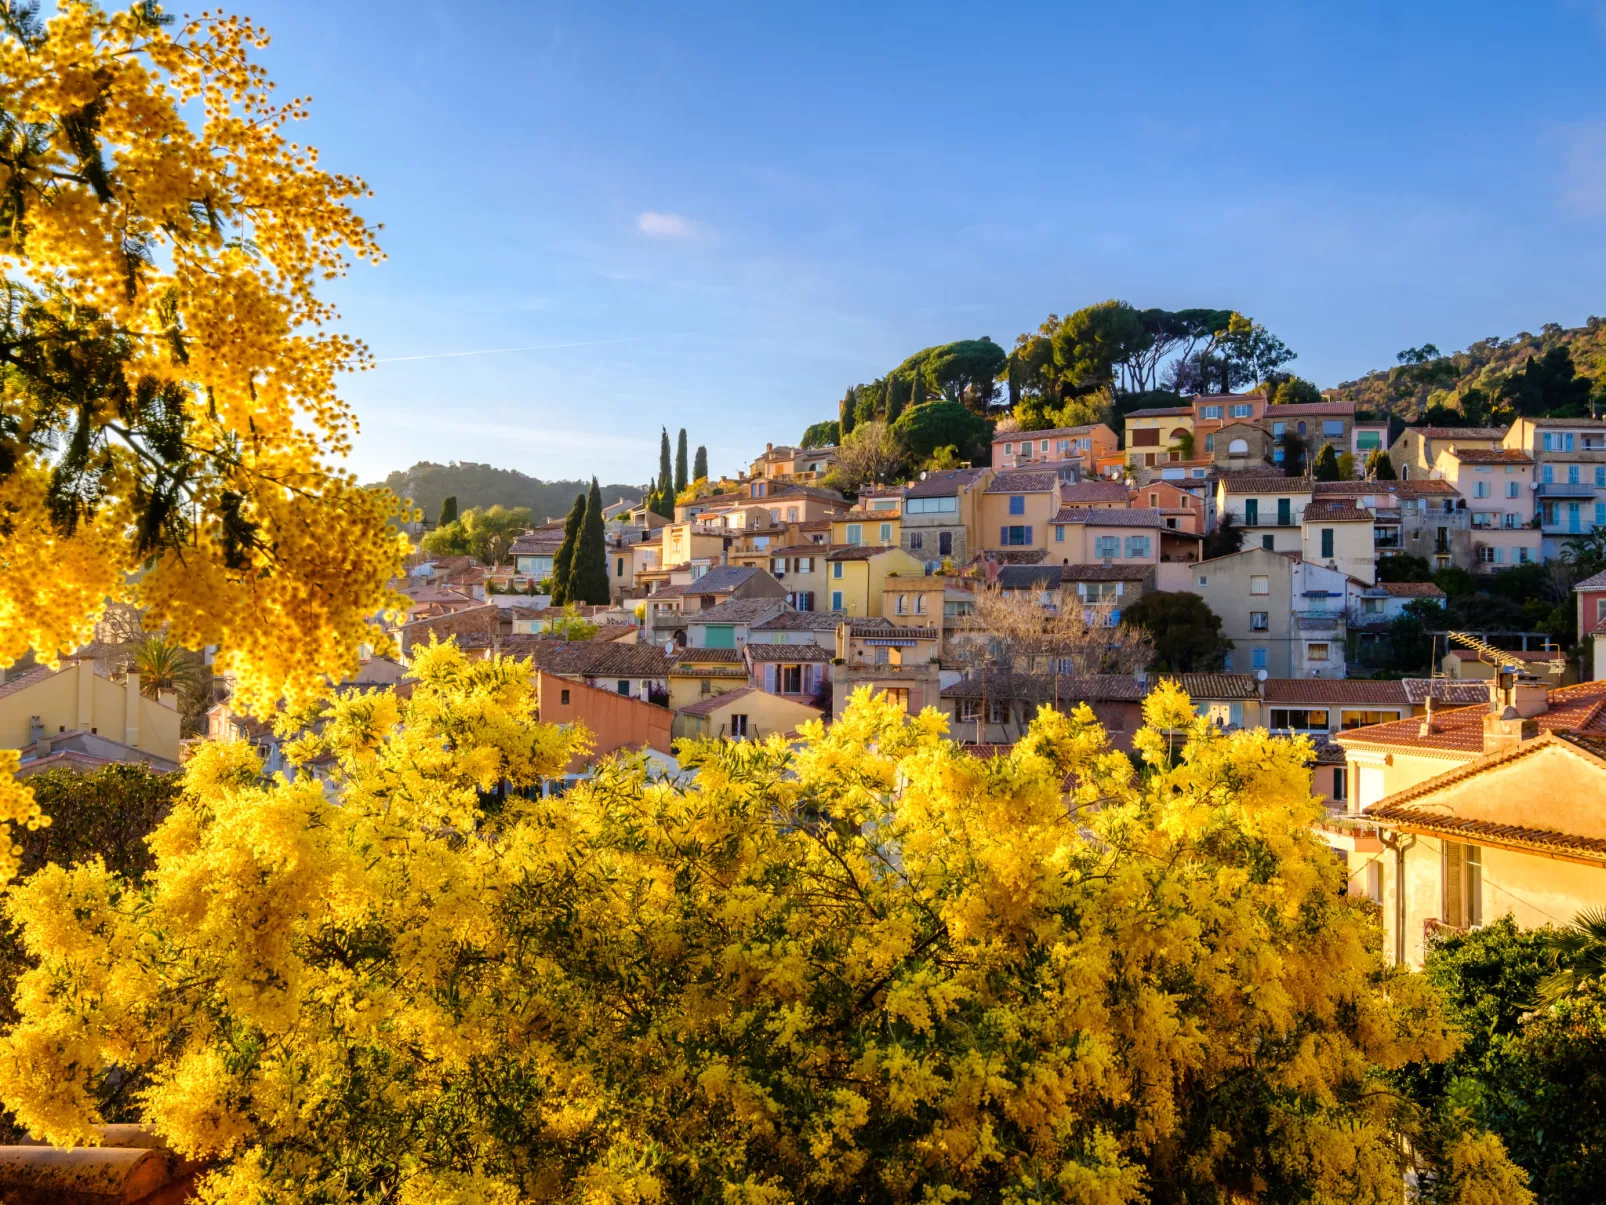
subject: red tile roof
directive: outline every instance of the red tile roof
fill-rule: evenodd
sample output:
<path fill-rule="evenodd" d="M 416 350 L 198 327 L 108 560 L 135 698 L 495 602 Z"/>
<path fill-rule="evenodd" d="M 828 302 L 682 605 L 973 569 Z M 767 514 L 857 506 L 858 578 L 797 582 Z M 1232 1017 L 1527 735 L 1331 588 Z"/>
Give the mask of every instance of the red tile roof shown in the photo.
<path fill-rule="evenodd" d="M 756 688 L 749 686 L 711 696 L 681 708 L 679 713 L 706 717 L 714 711 L 755 692 Z"/>
<path fill-rule="evenodd" d="M 1263 494 L 1295 494 L 1311 492 L 1312 484 L 1308 478 L 1267 475 L 1257 470 L 1252 474 L 1222 474 L 1227 493 Z"/>
<path fill-rule="evenodd" d="M 1114 508 L 1062 507 L 1050 521 L 1055 524 L 1109 526 L 1147 528 L 1165 528 L 1165 520 L 1158 508 Z"/>
<path fill-rule="evenodd" d="M 1407 706 L 1409 702 L 1403 682 L 1396 680 L 1279 678 L 1265 680 L 1264 697 L 1268 703 L 1363 704 L 1390 706 Z"/>
<path fill-rule="evenodd" d="M 1087 481 L 1062 487 L 1061 494 L 1062 505 L 1070 506 L 1097 503 L 1119 503 L 1124 505 L 1130 502 L 1130 492 L 1123 482 Z"/>
<path fill-rule="evenodd" d="M 1493 464 L 1532 465 L 1535 461 L 1528 454 L 1519 450 L 1505 449 L 1464 448 L 1458 446 L 1450 449 L 1450 455 L 1464 463 L 1473 464 Z"/>
<path fill-rule="evenodd" d="M 1344 502 L 1312 502 L 1305 507 L 1303 514 L 1305 522 L 1371 522 L 1373 518 L 1372 511 Z"/>
<path fill-rule="evenodd" d="M 1487 704 L 1435 712 L 1434 731 L 1424 736 L 1420 734 L 1421 718 L 1410 718 L 1347 731 L 1337 738 L 1344 742 L 1375 746 L 1432 749 L 1451 752 L 1479 754 L 1483 747 L 1483 717 L 1489 710 Z M 1590 682 L 1549 692 L 1550 710 L 1535 717 L 1541 732 L 1606 734 L 1606 726 L 1601 713 L 1606 707 L 1606 682 Z"/>
<path fill-rule="evenodd" d="M 1378 582 L 1377 587 L 1393 597 L 1416 598 L 1446 598 L 1445 592 L 1433 582 Z"/>
<path fill-rule="evenodd" d="M 1406 433 L 1414 432 L 1426 439 L 1434 440 L 1453 439 L 1499 443 L 1506 434 L 1506 428 L 1406 427 Z"/>
<path fill-rule="evenodd" d="M 1023 470 L 1015 470 L 998 474 L 989 484 L 985 492 L 989 494 L 1030 493 L 1052 492 L 1057 478 L 1057 473 L 1053 471 Z"/>
<path fill-rule="evenodd" d="M 1266 415 L 1268 419 L 1279 419 L 1287 416 L 1302 417 L 1324 417 L 1353 416 L 1355 406 L 1353 402 L 1328 401 L 1317 403 L 1300 403 L 1274 404 L 1267 407 Z"/>
<path fill-rule="evenodd" d="M 790 644 L 756 643 L 749 641 L 745 647 L 751 660 L 757 662 L 828 662 L 834 657 L 834 652 L 816 644 Z"/>

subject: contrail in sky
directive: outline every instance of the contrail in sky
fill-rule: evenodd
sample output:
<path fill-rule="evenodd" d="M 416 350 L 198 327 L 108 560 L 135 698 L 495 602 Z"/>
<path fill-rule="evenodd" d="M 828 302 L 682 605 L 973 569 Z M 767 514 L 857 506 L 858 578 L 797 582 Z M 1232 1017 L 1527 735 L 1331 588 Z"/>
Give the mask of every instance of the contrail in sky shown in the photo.
<path fill-rule="evenodd" d="M 494 349 L 486 349 L 380 358 L 373 362 L 377 364 L 414 361 L 443 358 L 453 358 L 586 347 L 621 344 L 655 338 L 670 338 L 676 336 L 639 336 L 611 339 Z"/>

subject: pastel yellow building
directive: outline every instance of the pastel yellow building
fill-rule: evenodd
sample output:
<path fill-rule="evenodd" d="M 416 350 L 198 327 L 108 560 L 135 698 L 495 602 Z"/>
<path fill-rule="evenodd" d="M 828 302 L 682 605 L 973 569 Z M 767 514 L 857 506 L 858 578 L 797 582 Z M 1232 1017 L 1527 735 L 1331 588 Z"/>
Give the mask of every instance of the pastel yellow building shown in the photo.
<path fill-rule="evenodd" d="M 1376 582 L 1376 557 L 1374 537 L 1374 514 L 1348 500 L 1311 502 L 1304 507 L 1301 518 L 1302 556 L 1305 561 L 1336 570 L 1370 585 Z"/>
<path fill-rule="evenodd" d="M 827 605 L 824 609 L 851 617 L 872 617 L 881 615 L 887 577 L 892 574 L 921 574 L 924 570 L 922 562 L 899 547 L 860 546 L 839 549 L 827 555 Z"/>
<path fill-rule="evenodd" d="M 1421 966 L 1428 937 L 1437 930 L 1473 928 L 1509 914 L 1523 927 L 1567 921 L 1606 898 L 1606 730 L 1597 731 L 1596 716 L 1606 698 L 1606 681 L 1553 690 L 1524 674 L 1502 673 L 1489 683 L 1490 702 L 1341 732 L 1334 740 L 1347 752 L 1346 801 L 1336 807 L 1329 840 L 1346 856 L 1354 894 L 1367 894 L 1381 905 L 1387 952 L 1399 962 Z M 1535 784 L 1565 784 L 1565 789 L 1537 790 Z"/>
<path fill-rule="evenodd" d="M 672 730 L 675 737 L 723 737 L 735 740 L 759 740 L 774 734 L 789 734 L 805 723 L 823 716 L 819 710 L 788 698 L 744 685 L 737 689 L 717 694 L 685 706 L 676 712 Z"/>
<path fill-rule="evenodd" d="M 1035 550 L 1048 548 L 1051 525 L 1061 506 L 1059 477 L 1054 470 L 1013 470 L 996 474 L 983 493 L 981 503 L 981 533 L 973 546 L 978 550 Z"/>
<path fill-rule="evenodd" d="M 147 699 L 141 694 L 138 674 L 115 679 L 93 658 L 85 657 L 65 661 L 58 671 L 44 666 L 7 671 L 0 681 L 0 748 L 24 749 L 78 732 L 127 747 L 128 755 L 114 753 L 106 760 L 141 760 L 132 751 L 149 754 L 175 766 L 179 763 L 181 718 L 174 699 Z"/>

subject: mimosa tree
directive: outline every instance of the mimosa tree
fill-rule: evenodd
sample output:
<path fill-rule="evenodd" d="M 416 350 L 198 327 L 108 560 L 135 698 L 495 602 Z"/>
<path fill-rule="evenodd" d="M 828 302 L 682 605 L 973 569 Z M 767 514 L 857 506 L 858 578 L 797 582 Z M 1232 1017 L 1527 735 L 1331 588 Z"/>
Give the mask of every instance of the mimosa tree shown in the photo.
<path fill-rule="evenodd" d="M 1331 853 L 1310 833 L 1309 744 L 1208 725 L 1172 685 L 1149 697 L 1135 764 L 1110 746 L 1088 710 L 1044 711 L 1009 756 L 980 761 L 946 739 L 946 720 L 860 693 L 830 730 L 811 725 L 800 740 L 682 746 L 694 783 L 654 780 L 641 763 L 613 764 L 560 799 L 528 796 L 575 751 L 576 732 L 536 722 L 527 666 L 427 647 L 409 699 L 381 693 L 339 699 L 297 756 L 333 755 L 333 791 L 310 779 L 262 781 L 248 745 L 210 746 L 190 763 L 183 799 L 151 840 L 156 862 L 138 891 L 98 865 L 48 868 L 16 890 L 11 911 L 37 964 L 18 985 L 19 1024 L 0 1041 L 0 1096 L 23 1123 L 61 1141 L 89 1139 L 101 1102 L 139 1083 L 137 1115 L 186 1154 L 216 1160 L 209 1201 L 916 1202 L 1397 1202 L 1412 1159 L 1438 1202 L 1532 1202 L 1523 1178 L 1490 1135 L 1464 1132 L 1416 1143 L 1418 1121 L 1385 1073 L 1456 1048 L 1439 998 L 1421 976 L 1385 965 L 1368 905 L 1339 895 Z"/>
<path fill-rule="evenodd" d="M 315 150 L 287 139 L 287 125 L 307 115 L 305 100 L 275 101 L 265 72 L 250 59 L 266 38 L 250 21 L 214 13 L 176 23 L 151 2 L 109 13 L 82 0 L 62 0 L 48 21 L 17 0 L 0 0 L 0 512 L 0 666 L 32 651 L 47 662 L 87 641 L 108 599 L 133 601 L 147 610 L 147 625 L 190 649 L 219 644 L 218 671 L 237 675 L 239 704 L 258 710 L 309 696 L 356 665 L 360 646 L 375 639 L 370 620 L 398 601 L 386 586 L 401 564 L 406 542 L 388 523 L 405 509 L 392 495 L 365 490 L 333 463 L 349 449 L 356 421 L 334 390 L 338 375 L 368 362 L 364 346 L 330 328 L 336 314 L 315 290 L 354 259 L 378 260 L 373 230 L 350 207 L 368 192 L 360 180 L 322 170 Z M 34 808 L 0 761 L 0 819 L 29 820 Z"/>

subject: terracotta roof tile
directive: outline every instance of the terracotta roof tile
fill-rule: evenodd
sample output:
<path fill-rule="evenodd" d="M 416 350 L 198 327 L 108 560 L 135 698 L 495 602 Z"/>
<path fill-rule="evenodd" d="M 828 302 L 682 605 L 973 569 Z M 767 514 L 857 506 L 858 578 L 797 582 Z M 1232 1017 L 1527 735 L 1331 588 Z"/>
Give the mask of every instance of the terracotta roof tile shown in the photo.
<path fill-rule="evenodd" d="M 1302 417 L 1324 417 L 1353 416 L 1355 404 L 1349 401 L 1341 402 L 1329 401 L 1317 403 L 1302 403 L 1274 404 L 1267 407 L 1266 415 L 1268 419 L 1287 416 Z"/>
<path fill-rule="evenodd" d="M 1110 526 L 1165 529 L 1165 520 L 1158 508 L 1114 508 L 1062 507 L 1051 520 L 1053 524 Z"/>
<path fill-rule="evenodd" d="M 827 555 L 826 559 L 833 561 L 868 560 L 881 554 L 898 550 L 896 545 L 849 545 L 840 547 Z"/>
<path fill-rule="evenodd" d="M 985 492 L 989 494 L 1030 493 L 1052 492 L 1058 475 L 1055 471 L 1016 470 L 1001 473 L 994 477 Z"/>
<path fill-rule="evenodd" d="M 1430 696 L 1438 703 L 1446 703 L 1454 707 L 1488 704 L 1488 688 L 1486 682 L 1441 679 L 1407 678 L 1402 680 L 1408 701 L 1414 705 L 1422 705 Z"/>
<path fill-rule="evenodd" d="M 815 644 L 789 644 L 755 643 L 749 641 L 745 647 L 748 657 L 755 662 L 828 662 L 834 655 L 833 651 Z"/>
<path fill-rule="evenodd" d="M 1112 502 L 1127 505 L 1130 501 L 1130 492 L 1123 482 L 1087 481 L 1063 486 L 1061 490 L 1061 500 L 1063 506 L 1073 506 Z"/>
<path fill-rule="evenodd" d="M 1406 433 L 1415 432 L 1425 439 L 1462 439 L 1472 441 L 1482 441 L 1498 443 L 1504 439 L 1506 428 L 1406 427 Z"/>
<path fill-rule="evenodd" d="M 1473 464 L 1495 464 L 1532 465 L 1535 460 L 1524 451 L 1510 449 L 1464 448 L 1459 446 L 1451 449 L 1449 454 L 1464 463 Z"/>
<path fill-rule="evenodd" d="M 1267 475 L 1259 471 L 1252 471 L 1254 475 L 1222 474 L 1221 479 L 1225 484 L 1226 493 L 1263 494 L 1298 494 L 1311 492 L 1312 483 L 1306 478 Z"/>
<path fill-rule="evenodd" d="M 1264 697 L 1268 703 L 1367 704 L 1391 706 L 1406 706 L 1409 702 L 1403 684 L 1397 680 L 1287 678 L 1265 680 Z"/>
<path fill-rule="evenodd" d="M 987 474 L 987 469 L 972 468 L 929 472 L 925 479 L 910 484 L 903 493 L 906 498 L 918 498 L 951 496 L 973 485 Z"/>
<path fill-rule="evenodd" d="M 1342 502 L 1312 502 L 1306 506 L 1303 513 L 1305 522 L 1371 522 L 1374 517 L 1369 509 Z"/>
<path fill-rule="evenodd" d="M 1126 419 L 1143 418 L 1178 417 L 1190 416 L 1192 412 L 1191 407 L 1185 406 L 1175 407 L 1145 408 L 1128 412 L 1122 417 Z"/>
<path fill-rule="evenodd" d="M 1391 747 L 1433 749 L 1450 752 L 1480 754 L 1483 747 L 1483 717 L 1488 711 L 1488 703 L 1435 712 L 1434 731 L 1425 736 L 1420 734 L 1421 718 L 1415 717 L 1346 731 L 1338 738 L 1348 744 Z M 1550 710 L 1535 717 L 1541 732 L 1606 733 L 1601 714 L 1606 702 L 1606 682 L 1590 682 L 1549 692 Z"/>
<path fill-rule="evenodd" d="M 1184 673 L 1175 675 L 1161 675 L 1174 679 L 1194 699 L 1255 698 L 1259 697 L 1259 684 L 1254 675 L 1222 673 Z"/>
<path fill-rule="evenodd" d="M 1445 592 L 1433 582 L 1378 582 L 1377 587 L 1392 597 L 1415 598 L 1446 598 Z"/>
<path fill-rule="evenodd" d="M 1020 698 L 1057 697 L 1064 703 L 1087 702 L 1141 701 L 1146 693 L 1146 686 L 1131 675 L 1094 675 L 1079 677 L 1061 674 L 1056 685 L 1049 675 L 998 675 L 990 675 L 986 683 L 986 695 L 995 698 Z M 982 678 L 977 673 L 968 675 L 941 691 L 941 698 L 981 698 L 984 692 Z"/>
<path fill-rule="evenodd" d="M 750 694 L 755 693 L 756 688 L 749 686 L 711 696 L 688 705 L 679 709 L 681 714 L 700 716 L 706 716 L 717 710 Z"/>

